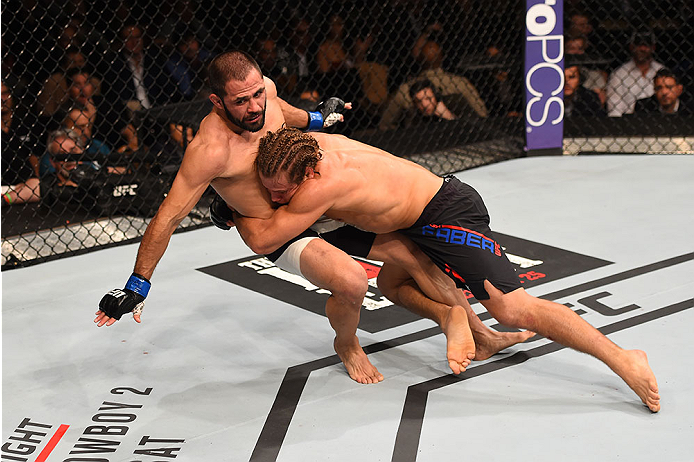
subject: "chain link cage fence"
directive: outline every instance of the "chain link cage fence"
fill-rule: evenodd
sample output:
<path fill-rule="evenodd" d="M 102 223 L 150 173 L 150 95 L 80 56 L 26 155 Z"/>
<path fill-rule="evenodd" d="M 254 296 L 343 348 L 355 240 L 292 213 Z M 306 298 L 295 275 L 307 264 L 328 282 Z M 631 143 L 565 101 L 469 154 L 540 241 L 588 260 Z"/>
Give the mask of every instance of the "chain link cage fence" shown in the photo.
<path fill-rule="evenodd" d="M 330 129 L 414 160 L 440 175 L 524 155 L 523 49 L 525 4 L 521 1 L 442 0 L 331 1 L 285 2 L 265 0 L 196 2 L 184 0 L 2 0 L 2 267 L 6 269 L 139 239 L 172 182 L 186 146 L 211 106 L 205 84 L 206 63 L 218 53 L 234 48 L 248 51 L 277 85 L 280 97 L 309 111 L 324 97 L 339 96 L 354 103 L 345 123 Z M 693 143 L 692 6 L 689 0 L 564 1 L 565 85 L 564 154 L 691 152 Z M 207 207 L 212 197 L 209 189 L 179 229 L 183 230 L 209 225 Z"/>

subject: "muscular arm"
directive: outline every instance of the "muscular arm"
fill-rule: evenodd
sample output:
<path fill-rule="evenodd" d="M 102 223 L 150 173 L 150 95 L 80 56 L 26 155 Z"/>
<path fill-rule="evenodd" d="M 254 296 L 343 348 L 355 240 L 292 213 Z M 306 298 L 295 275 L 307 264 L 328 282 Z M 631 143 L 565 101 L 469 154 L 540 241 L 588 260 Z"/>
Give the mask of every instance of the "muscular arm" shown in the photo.
<path fill-rule="evenodd" d="M 188 156 L 184 156 L 183 162 L 169 192 L 152 221 L 148 225 L 140 245 L 135 265 L 134 272 L 150 280 L 156 266 L 164 254 L 173 233 L 181 222 L 193 208 L 211 182 L 215 175 L 214 162 L 205 163 L 196 161 L 197 156 L 202 154 L 194 149 Z"/>
<path fill-rule="evenodd" d="M 234 221 L 241 236 L 246 244 L 257 254 L 267 254 L 272 253 L 288 241 L 297 236 L 314 224 L 333 204 L 329 194 L 319 191 L 310 184 L 303 184 L 291 200 L 289 204 L 279 207 L 270 218 L 264 219 L 244 217 L 234 213 Z M 317 180 L 308 180 L 304 183 L 310 183 Z"/>
<path fill-rule="evenodd" d="M 287 126 L 301 129 L 305 129 L 308 125 L 309 121 L 309 117 L 308 113 L 304 110 L 295 107 L 278 97 L 278 100 L 286 122 Z"/>

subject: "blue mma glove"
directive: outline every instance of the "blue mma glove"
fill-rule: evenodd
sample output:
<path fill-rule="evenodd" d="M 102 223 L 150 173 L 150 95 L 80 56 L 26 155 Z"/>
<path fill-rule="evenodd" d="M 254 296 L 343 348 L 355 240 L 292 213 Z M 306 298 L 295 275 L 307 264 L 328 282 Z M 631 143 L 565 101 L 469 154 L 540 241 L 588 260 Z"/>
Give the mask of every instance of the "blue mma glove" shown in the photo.
<path fill-rule="evenodd" d="M 133 273 L 127 282 L 124 289 L 115 289 L 107 293 L 101 300 L 99 304 L 100 310 L 108 316 L 119 321 L 123 314 L 130 312 L 134 314 L 140 314 L 143 309 L 145 299 L 152 284 L 147 279 L 135 273 Z"/>
<path fill-rule="evenodd" d="M 319 104 L 314 112 L 308 112 L 309 116 L 309 124 L 305 131 L 317 131 L 331 126 L 340 121 L 341 116 L 344 112 L 345 106 L 345 102 L 339 98 L 335 97 L 331 97 Z"/>
<path fill-rule="evenodd" d="M 215 196 L 209 208 L 210 218 L 215 226 L 223 230 L 228 230 L 232 228 L 226 222 L 230 220 L 233 221 L 233 210 L 229 208 L 225 201 L 216 193 Z"/>

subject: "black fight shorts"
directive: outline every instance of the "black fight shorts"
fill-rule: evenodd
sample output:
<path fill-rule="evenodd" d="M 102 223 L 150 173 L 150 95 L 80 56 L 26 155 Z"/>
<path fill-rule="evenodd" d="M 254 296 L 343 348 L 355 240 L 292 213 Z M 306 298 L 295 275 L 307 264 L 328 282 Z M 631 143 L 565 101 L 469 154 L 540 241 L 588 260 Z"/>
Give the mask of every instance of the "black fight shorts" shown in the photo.
<path fill-rule="evenodd" d="M 351 256 L 357 257 L 366 258 L 369 254 L 376 236 L 376 234 L 358 229 L 349 225 L 345 225 L 331 231 L 319 234 L 311 229 L 305 231 L 296 237 L 286 243 L 276 251 L 266 256 L 271 262 L 276 262 L 289 247 L 296 242 L 304 238 L 311 237 L 321 238 Z"/>
<path fill-rule="evenodd" d="M 454 280 L 459 288 L 465 288 L 471 291 L 477 300 L 488 300 L 490 296 L 483 287 L 486 279 L 505 294 L 521 287 L 520 282 L 515 270 L 491 232 L 488 213 L 481 197 L 473 188 L 450 175 L 444 179 L 442 187 L 427 205 L 418 220 L 411 228 L 400 231 L 418 245 L 427 256 L 442 270 Z"/>

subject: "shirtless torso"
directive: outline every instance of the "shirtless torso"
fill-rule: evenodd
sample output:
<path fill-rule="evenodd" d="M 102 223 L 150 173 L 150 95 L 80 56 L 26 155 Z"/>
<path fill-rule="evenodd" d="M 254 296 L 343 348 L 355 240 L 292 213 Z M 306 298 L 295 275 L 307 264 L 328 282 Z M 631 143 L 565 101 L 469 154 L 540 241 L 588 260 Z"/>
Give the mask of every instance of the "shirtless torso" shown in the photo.
<path fill-rule="evenodd" d="M 194 140 L 190 143 L 180 170 L 192 177 L 198 177 L 200 184 L 211 184 L 220 196 L 234 209 L 247 216 L 264 217 L 272 213 L 269 196 L 263 187 L 254 169 L 254 163 L 259 139 L 269 131 L 278 129 L 286 122 L 281 109 L 274 83 L 268 79 L 264 79 L 265 90 L 267 95 L 265 125 L 259 132 L 244 131 L 238 134 L 231 129 L 227 121 L 216 108 L 203 120 Z M 202 181 L 206 176 L 209 181 Z"/>
<path fill-rule="evenodd" d="M 275 130 L 286 124 L 292 126 L 306 126 L 308 118 L 306 112 L 289 105 L 279 98 L 274 83 L 254 70 L 243 82 L 231 80 L 228 84 L 227 99 L 233 101 L 229 111 L 238 112 L 248 119 L 244 114 L 265 111 L 265 122 L 263 127 L 255 132 L 240 128 L 229 121 L 223 110 L 215 106 L 201 123 L 199 130 L 187 149 L 177 175 L 167 196 L 145 232 L 139 249 L 134 271 L 149 279 L 165 251 L 171 236 L 179 224 L 193 208 L 210 184 L 230 206 L 247 216 L 266 217 L 272 213 L 269 195 L 262 186 L 254 169 L 254 162 L 259 139 L 270 130 Z"/>
<path fill-rule="evenodd" d="M 375 147 L 338 135 L 317 133 L 312 134 L 318 141 L 324 154 L 317 170 L 318 174 L 312 179 L 305 182 L 299 194 L 330 199 L 331 204 L 325 215 L 336 220 L 347 222 L 365 230 L 381 234 L 409 227 L 415 222 L 426 205 L 441 187 L 442 179 L 415 163 L 392 155 Z"/>
<path fill-rule="evenodd" d="M 309 227 L 322 215 L 345 222 L 367 231 L 383 234 L 410 227 L 419 217 L 422 211 L 442 186 L 443 179 L 415 163 L 392 155 L 375 147 L 338 135 L 322 133 L 313 133 L 320 146 L 322 157 L 315 168 L 301 184 L 300 188 L 289 180 L 285 171 L 272 178 L 261 178 L 273 201 L 287 205 L 275 210 L 270 219 L 259 220 L 240 217 L 238 223 L 242 225 L 239 230 L 249 246 L 257 252 L 270 253 Z"/>

